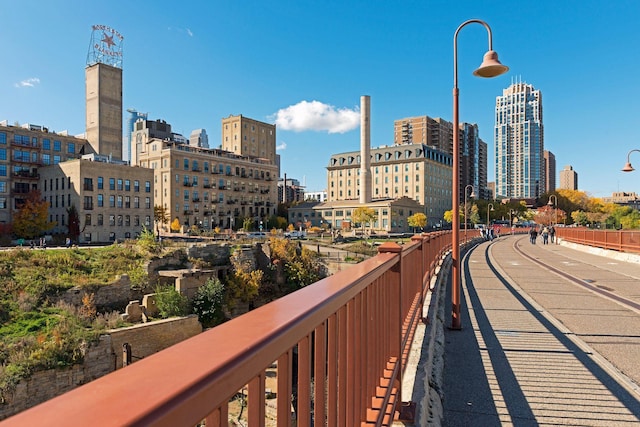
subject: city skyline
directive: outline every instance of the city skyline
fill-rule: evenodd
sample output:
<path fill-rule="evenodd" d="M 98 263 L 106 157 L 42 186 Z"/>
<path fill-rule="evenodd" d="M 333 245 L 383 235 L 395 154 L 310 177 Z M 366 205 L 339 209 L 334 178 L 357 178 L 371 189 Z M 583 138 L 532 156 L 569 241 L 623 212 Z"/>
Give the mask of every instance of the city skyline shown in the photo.
<path fill-rule="evenodd" d="M 354 2 L 328 3 L 318 6 L 287 2 L 265 5 L 258 2 L 213 4 L 201 3 L 189 9 L 167 2 L 150 3 L 142 17 L 127 13 L 124 1 L 95 6 L 68 0 L 53 5 L 27 0 L 21 8 L 7 8 L 0 38 L 5 48 L 5 61 L 13 60 L 0 76 L 0 96 L 7 101 L 0 108 L 0 121 L 41 124 L 57 131 L 67 130 L 72 134 L 84 133 L 84 72 L 92 24 L 105 24 L 124 36 L 123 81 L 123 108 L 149 113 L 149 119 L 164 119 L 187 138 L 193 130 L 205 128 L 212 148 L 221 145 L 220 119 L 237 114 L 277 125 L 277 145 L 283 172 L 305 184 L 309 192 L 326 188 L 327 168 L 331 154 L 359 149 L 359 97 L 371 95 L 371 146 L 393 145 L 394 120 L 423 115 L 451 120 L 452 54 L 453 33 L 459 24 L 472 17 L 486 20 L 493 30 L 493 45 L 503 63 L 512 69 L 508 75 L 482 81 L 471 76 L 486 50 L 486 34 L 480 26 L 468 26 L 459 35 L 460 121 L 478 124 L 480 136 L 488 145 L 488 181 L 495 180 L 493 131 L 495 98 L 514 81 L 528 82 L 545 94 L 545 149 L 555 153 L 558 171 L 571 164 L 579 176 L 580 188 L 595 197 L 609 197 L 614 191 L 640 192 L 637 175 L 620 172 L 629 150 L 639 147 L 630 129 L 639 109 L 633 100 L 639 90 L 633 78 L 638 60 L 629 54 L 640 38 L 633 30 L 633 18 L 640 10 L 640 5 L 630 1 L 603 8 L 604 2 L 540 2 L 527 9 L 527 14 L 517 15 L 503 2 L 483 6 L 473 2 L 398 5 Z M 595 55 L 617 74 L 605 76 L 595 67 Z M 631 162 L 640 164 L 640 159 L 632 155 Z M 616 22 L 615 26 L 599 25 L 605 22 Z"/>

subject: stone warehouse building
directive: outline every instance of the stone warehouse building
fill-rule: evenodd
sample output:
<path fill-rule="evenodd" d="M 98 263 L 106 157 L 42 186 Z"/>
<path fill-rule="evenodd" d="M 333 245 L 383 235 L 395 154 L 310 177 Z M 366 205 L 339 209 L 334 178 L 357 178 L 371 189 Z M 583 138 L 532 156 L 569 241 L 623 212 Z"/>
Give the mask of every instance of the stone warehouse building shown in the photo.
<path fill-rule="evenodd" d="M 130 167 L 125 162 L 112 160 L 108 157 L 91 154 L 79 159 L 72 160 L 49 166 L 40 169 L 40 187 L 43 198 L 49 202 L 49 220 L 56 223 L 52 233 L 67 234 L 69 222 L 68 210 L 72 205 L 77 209 L 80 225 L 79 243 L 108 242 L 130 238 L 137 236 L 143 228 L 154 229 L 153 202 L 154 187 L 152 170 L 138 167 Z"/>
<path fill-rule="evenodd" d="M 76 159 L 81 155 L 87 140 L 73 136 L 68 135 L 66 131 L 58 132 L 51 131 L 45 127 L 31 124 L 15 125 L 10 125 L 4 120 L 0 124 L 0 224 L 11 224 L 16 212 L 24 202 L 29 191 L 39 189 L 40 167 L 58 164 L 67 160 Z"/>
<path fill-rule="evenodd" d="M 177 218 L 183 226 L 197 226 L 205 230 L 242 226 L 244 219 L 251 218 L 257 225 L 277 212 L 278 194 L 277 187 L 278 169 L 275 163 L 275 126 L 238 116 L 232 116 L 223 120 L 223 146 L 233 151 L 203 148 L 193 145 L 171 131 L 171 125 L 163 121 L 137 120 L 132 137 L 134 145 L 132 152 L 132 163 L 153 170 L 154 193 L 155 205 L 165 207 L 172 221 Z M 239 153 L 256 153 L 260 155 L 246 154 Z"/>

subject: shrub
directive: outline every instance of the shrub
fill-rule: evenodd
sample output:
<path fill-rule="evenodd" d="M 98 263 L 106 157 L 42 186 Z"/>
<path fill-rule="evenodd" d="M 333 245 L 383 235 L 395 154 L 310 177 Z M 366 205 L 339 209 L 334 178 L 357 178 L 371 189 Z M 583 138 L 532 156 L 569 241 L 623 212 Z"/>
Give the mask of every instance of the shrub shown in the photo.
<path fill-rule="evenodd" d="M 172 286 L 158 286 L 156 289 L 156 302 L 160 316 L 165 318 L 188 315 L 189 311 L 189 305 L 187 297 L 183 295 Z"/>
<path fill-rule="evenodd" d="M 225 288 L 218 278 L 212 278 L 207 281 L 205 285 L 201 286 L 196 293 L 192 303 L 194 313 L 197 314 L 200 322 L 205 327 L 212 327 L 222 323 L 224 319 L 223 306 Z"/>

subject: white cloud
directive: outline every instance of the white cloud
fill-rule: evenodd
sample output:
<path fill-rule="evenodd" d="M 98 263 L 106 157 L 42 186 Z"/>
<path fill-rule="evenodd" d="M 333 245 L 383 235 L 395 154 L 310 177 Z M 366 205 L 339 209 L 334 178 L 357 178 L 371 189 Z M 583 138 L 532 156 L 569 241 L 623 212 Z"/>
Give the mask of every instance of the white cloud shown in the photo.
<path fill-rule="evenodd" d="M 306 131 L 310 130 L 315 131 L 326 131 L 329 133 L 344 133 L 352 130 L 358 127 L 360 122 L 360 113 L 359 108 L 350 109 L 346 108 L 338 108 L 315 100 L 310 102 L 306 101 L 302 101 L 297 104 L 281 109 L 272 116 L 278 128 L 285 130 L 290 130 L 298 132 Z"/>
<path fill-rule="evenodd" d="M 193 37 L 193 32 L 188 28 L 187 27 L 186 31 L 189 36 Z"/>
<path fill-rule="evenodd" d="M 281 144 L 276 146 L 276 151 L 280 151 L 285 150 L 287 146 L 286 142 L 282 142 Z"/>
<path fill-rule="evenodd" d="M 16 88 L 17 87 L 19 88 L 22 87 L 34 87 L 35 85 L 40 83 L 40 82 L 39 78 L 31 77 L 33 78 L 30 78 L 26 79 L 14 84 Z"/>

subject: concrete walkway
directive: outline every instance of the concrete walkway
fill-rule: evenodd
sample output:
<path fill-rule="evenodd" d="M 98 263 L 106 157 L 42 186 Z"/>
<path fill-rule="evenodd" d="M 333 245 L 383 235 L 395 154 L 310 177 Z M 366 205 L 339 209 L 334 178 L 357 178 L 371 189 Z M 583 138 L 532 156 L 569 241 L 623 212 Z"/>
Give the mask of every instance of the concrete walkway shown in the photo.
<path fill-rule="evenodd" d="M 511 236 L 483 243 L 468 252 L 463 259 L 462 331 L 445 330 L 445 340 L 443 400 L 445 426 L 531 426 L 548 425 L 611 426 L 640 425 L 640 403 L 637 385 L 640 378 L 640 313 L 573 283 L 534 261 L 548 262 L 563 271 L 570 270 L 578 277 L 596 277 L 603 287 L 640 303 L 640 264 L 616 262 L 612 265 L 605 259 L 576 251 L 562 245 L 530 245 L 527 237 Z M 527 259 L 515 251 L 515 243 L 533 259 Z M 445 313 L 449 313 L 450 302 L 447 296 Z"/>

